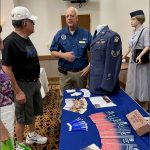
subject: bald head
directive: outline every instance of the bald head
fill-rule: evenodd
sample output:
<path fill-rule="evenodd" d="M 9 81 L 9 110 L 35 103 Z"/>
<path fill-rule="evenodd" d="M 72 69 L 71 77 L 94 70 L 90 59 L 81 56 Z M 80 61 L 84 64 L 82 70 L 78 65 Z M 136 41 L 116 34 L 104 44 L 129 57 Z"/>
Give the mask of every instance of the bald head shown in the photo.
<path fill-rule="evenodd" d="M 77 25 L 78 18 L 77 13 L 77 9 L 73 7 L 69 7 L 66 11 L 66 15 L 65 13 L 66 19 L 66 23 L 68 26 L 70 31 L 75 31 L 75 29 Z"/>
<path fill-rule="evenodd" d="M 78 14 L 78 10 L 74 7 L 70 7 L 66 10 L 66 14 L 69 12 L 71 12 L 75 14 L 76 17 Z"/>

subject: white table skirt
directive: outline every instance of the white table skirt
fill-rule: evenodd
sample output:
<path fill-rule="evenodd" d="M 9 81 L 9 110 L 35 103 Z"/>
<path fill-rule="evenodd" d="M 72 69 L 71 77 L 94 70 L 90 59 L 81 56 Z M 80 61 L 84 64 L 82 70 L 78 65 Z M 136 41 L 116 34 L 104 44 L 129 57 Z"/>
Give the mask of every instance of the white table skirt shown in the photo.
<path fill-rule="evenodd" d="M 45 69 L 44 68 L 40 68 L 40 76 L 41 88 L 41 92 L 42 98 L 44 98 L 46 94 L 46 92 L 47 94 L 49 90 L 48 85 L 48 81 Z"/>

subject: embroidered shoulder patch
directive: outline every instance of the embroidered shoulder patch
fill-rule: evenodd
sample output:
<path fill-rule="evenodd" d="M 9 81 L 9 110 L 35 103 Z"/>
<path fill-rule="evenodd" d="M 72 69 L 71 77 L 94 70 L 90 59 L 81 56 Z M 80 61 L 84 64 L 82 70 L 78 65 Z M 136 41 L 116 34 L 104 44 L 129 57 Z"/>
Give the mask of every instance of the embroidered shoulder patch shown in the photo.
<path fill-rule="evenodd" d="M 119 37 L 117 36 L 115 36 L 114 41 L 116 44 L 119 40 Z"/>
<path fill-rule="evenodd" d="M 116 57 L 120 55 L 120 50 L 117 51 L 111 50 L 111 55 L 114 57 Z"/>

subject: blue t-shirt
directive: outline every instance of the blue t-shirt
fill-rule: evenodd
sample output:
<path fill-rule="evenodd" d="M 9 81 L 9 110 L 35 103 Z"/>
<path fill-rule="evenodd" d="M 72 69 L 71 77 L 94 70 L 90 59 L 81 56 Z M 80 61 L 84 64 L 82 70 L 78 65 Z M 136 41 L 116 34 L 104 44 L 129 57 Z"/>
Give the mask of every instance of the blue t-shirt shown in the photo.
<path fill-rule="evenodd" d="M 68 27 L 64 27 L 64 28 L 58 31 L 54 37 L 54 38 L 51 45 L 50 50 L 53 51 L 61 51 L 62 53 L 69 52 L 74 52 L 74 54 L 76 58 L 74 61 L 75 62 L 69 62 L 63 59 L 59 59 L 59 61 L 58 65 L 65 68 L 78 68 L 82 69 L 86 67 L 88 64 L 88 57 L 87 50 L 90 48 L 91 38 L 92 37 L 90 33 L 86 30 L 79 27 L 78 26 L 73 34 L 69 31 Z"/>

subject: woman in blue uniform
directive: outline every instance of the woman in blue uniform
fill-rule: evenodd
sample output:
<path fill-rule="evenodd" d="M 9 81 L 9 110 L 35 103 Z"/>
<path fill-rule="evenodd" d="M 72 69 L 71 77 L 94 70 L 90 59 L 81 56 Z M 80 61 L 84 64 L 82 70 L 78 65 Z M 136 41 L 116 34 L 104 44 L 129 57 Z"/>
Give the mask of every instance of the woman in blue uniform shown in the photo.
<path fill-rule="evenodd" d="M 146 110 L 148 110 L 148 105 L 150 98 L 150 62 L 146 63 L 142 63 L 142 61 L 141 59 L 146 52 L 149 51 L 149 45 L 150 47 L 149 38 L 149 29 L 145 27 L 143 27 L 143 23 L 145 22 L 145 16 L 143 11 L 142 10 L 138 10 L 130 13 L 131 19 L 131 26 L 135 28 L 134 29 L 129 39 L 129 47 L 127 51 L 123 57 L 124 59 L 128 54 L 130 51 L 132 55 L 130 58 L 129 66 L 128 70 L 126 86 L 126 90 L 127 94 L 133 98 L 135 100 Z M 134 59 L 134 50 L 137 49 L 143 49 L 139 55 Z"/>

